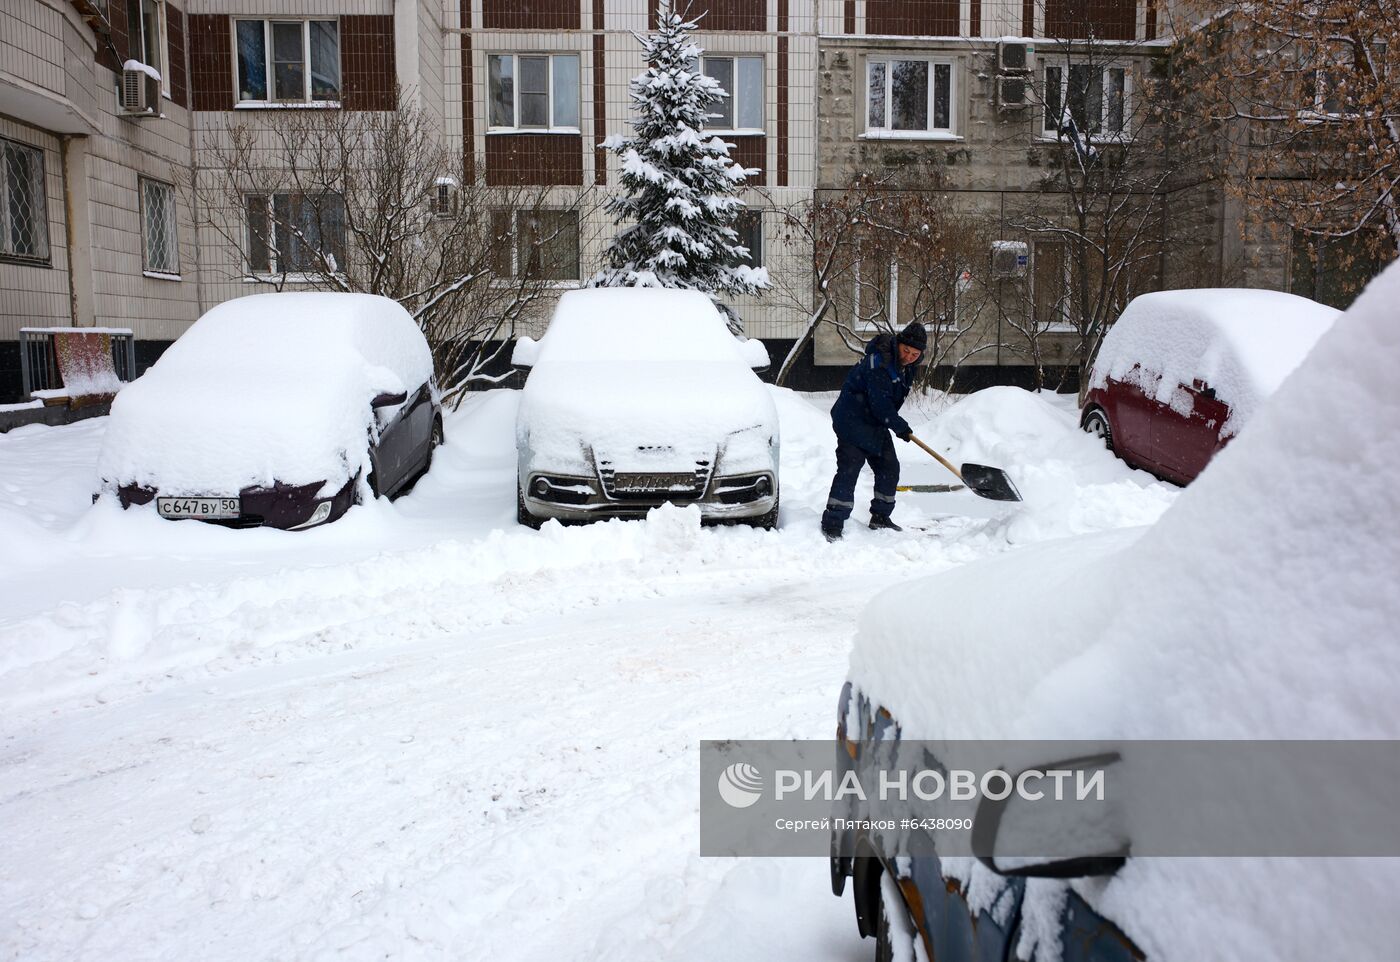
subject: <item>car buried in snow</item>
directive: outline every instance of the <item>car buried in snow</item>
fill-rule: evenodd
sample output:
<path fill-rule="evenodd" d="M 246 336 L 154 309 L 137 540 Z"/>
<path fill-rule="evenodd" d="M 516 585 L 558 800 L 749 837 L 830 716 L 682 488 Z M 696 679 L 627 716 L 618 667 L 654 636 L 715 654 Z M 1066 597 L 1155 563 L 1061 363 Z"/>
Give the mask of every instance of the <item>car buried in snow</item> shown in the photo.
<path fill-rule="evenodd" d="M 760 341 L 737 339 L 709 297 L 697 292 L 631 288 L 570 291 L 561 297 L 545 335 L 538 341 L 522 336 L 514 349 L 512 364 L 529 371 L 517 416 L 517 510 L 519 523 L 536 527 L 549 519 L 573 523 L 611 517 L 635 518 L 662 504 L 697 505 L 705 522 L 743 522 L 769 528 L 776 526 L 779 508 L 779 427 L 775 404 L 755 372 L 768 366 L 768 355 Z"/>
<path fill-rule="evenodd" d="M 1090 387 L 1081 408 L 1081 428 L 1100 438 L 1122 461 L 1176 484 L 1187 485 L 1242 428 L 1340 314 L 1334 309 L 1295 295 L 1273 291 L 1238 289 L 1202 289 L 1155 292 L 1135 297 L 1105 336 L 1090 374 Z"/>
<path fill-rule="evenodd" d="M 351 293 L 285 292 L 249 296 L 219 304 L 196 321 L 145 374 L 123 389 L 114 401 L 99 460 L 100 496 L 114 496 L 123 508 L 152 504 L 159 517 L 175 520 L 195 519 L 232 527 L 303 529 L 334 521 L 365 496 L 395 498 L 426 473 L 444 433 L 429 347 L 415 321 L 399 303 L 384 297 Z"/>

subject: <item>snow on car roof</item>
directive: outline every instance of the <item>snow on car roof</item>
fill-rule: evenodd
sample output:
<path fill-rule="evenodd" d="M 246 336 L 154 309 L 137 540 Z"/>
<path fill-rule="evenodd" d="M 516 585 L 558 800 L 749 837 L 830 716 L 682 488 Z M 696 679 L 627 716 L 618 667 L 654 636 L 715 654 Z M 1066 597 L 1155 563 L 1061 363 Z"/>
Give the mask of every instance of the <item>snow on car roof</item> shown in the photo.
<path fill-rule="evenodd" d="M 378 394 L 411 391 L 432 377 L 432 357 L 421 331 L 404 308 L 388 298 L 364 294 L 299 292 L 255 295 L 225 302 L 208 311 L 163 354 L 156 364 L 117 396 L 99 460 L 99 477 L 109 484 L 135 483 L 152 486 L 167 494 L 235 494 L 244 486 L 325 481 L 332 492 L 357 472 L 364 471 L 371 400 Z"/>
<path fill-rule="evenodd" d="M 1110 378 L 1139 385 L 1146 393 L 1184 415 L 1191 411 L 1192 398 L 1184 389 L 1198 379 L 1215 390 L 1218 397 L 1232 408 L 1227 433 L 1234 433 L 1297 366 L 1340 313 L 1334 309 L 1288 293 L 1250 289 L 1199 289 L 1155 292 L 1135 297 L 1105 336 L 1094 365 L 1090 386 L 1103 387 Z"/>
<path fill-rule="evenodd" d="M 570 291 L 561 297 L 541 344 L 540 363 L 711 361 L 741 361 L 738 343 L 709 297 L 700 292 L 668 289 L 628 288 L 605 288 Z"/>
<path fill-rule="evenodd" d="M 1400 651 L 1393 639 L 1400 603 L 1392 582 L 1400 563 L 1399 412 L 1392 385 L 1400 344 L 1392 317 L 1400 295 L 1400 265 L 1392 265 L 1334 326 L 1243 435 L 1218 455 L 1153 528 L 1045 543 L 889 590 L 866 608 L 852 656 L 851 680 L 903 724 L 905 738 L 1343 739 L 1400 737 Z M 1346 957 L 1379 959 L 1393 952 L 1393 926 L 1380 925 L 1400 876 L 1394 861 L 1354 859 L 1135 859 L 1108 883 L 1080 888 L 1153 959 Z M 944 870 L 996 886 L 981 866 L 949 863 Z M 1182 926 L 1182 918 L 1224 918 L 1228 925 Z M 1053 956 L 1057 941 L 1052 931 L 1042 945 Z"/>

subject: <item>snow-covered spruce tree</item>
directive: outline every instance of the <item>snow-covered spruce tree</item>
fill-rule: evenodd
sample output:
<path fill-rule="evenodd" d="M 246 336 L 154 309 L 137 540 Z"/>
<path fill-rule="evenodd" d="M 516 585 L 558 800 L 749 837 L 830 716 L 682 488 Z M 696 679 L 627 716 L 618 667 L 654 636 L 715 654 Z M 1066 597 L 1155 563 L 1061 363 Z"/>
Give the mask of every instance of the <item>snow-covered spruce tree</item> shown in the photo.
<path fill-rule="evenodd" d="M 631 80 L 630 95 L 636 111 L 632 137 L 611 137 L 604 145 L 621 158 L 621 193 L 607 203 L 620 229 L 606 252 L 607 266 L 590 281 L 596 287 L 658 287 L 692 289 L 712 294 L 752 294 L 769 287 L 767 271 L 738 263 L 748 253 L 734 229 L 735 218 L 745 205 L 737 195 L 741 183 L 758 170 L 743 168 L 729 157 L 730 144 L 703 131 L 713 106 L 726 94 L 716 80 L 700 72 L 701 47 L 690 38 L 696 24 L 662 2 L 655 35 L 639 38 L 646 54 L 647 70 Z"/>

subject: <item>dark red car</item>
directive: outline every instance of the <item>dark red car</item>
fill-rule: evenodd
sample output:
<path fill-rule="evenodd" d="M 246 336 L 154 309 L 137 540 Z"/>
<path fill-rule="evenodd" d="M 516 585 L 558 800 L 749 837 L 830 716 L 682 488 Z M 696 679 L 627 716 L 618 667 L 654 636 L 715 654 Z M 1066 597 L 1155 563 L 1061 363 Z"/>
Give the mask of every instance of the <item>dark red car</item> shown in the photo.
<path fill-rule="evenodd" d="M 1248 289 L 1196 289 L 1150 293 L 1134 299 L 1105 336 L 1093 367 L 1081 414 L 1082 429 L 1103 439 L 1113 452 L 1129 464 L 1182 486 L 1196 477 L 1300 362 L 1341 312 L 1308 299 L 1280 292 Z"/>

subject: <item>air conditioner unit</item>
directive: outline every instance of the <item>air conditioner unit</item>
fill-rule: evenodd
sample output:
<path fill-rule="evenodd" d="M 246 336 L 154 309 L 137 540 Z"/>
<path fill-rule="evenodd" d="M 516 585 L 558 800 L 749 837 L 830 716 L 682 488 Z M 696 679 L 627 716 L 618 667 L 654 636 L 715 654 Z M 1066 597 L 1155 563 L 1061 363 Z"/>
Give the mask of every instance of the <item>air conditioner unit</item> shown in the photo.
<path fill-rule="evenodd" d="M 1027 106 L 1030 102 L 1030 84 L 1028 78 L 1023 76 L 999 76 L 997 80 L 997 102 L 999 107 L 1004 110 L 1016 109 Z"/>
<path fill-rule="evenodd" d="M 140 68 L 127 67 L 122 73 L 122 81 L 120 91 L 120 105 L 122 115 L 130 117 L 159 117 L 161 100 L 160 78 Z"/>
<path fill-rule="evenodd" d="M 1025 42 L 1011 41 L 1001 41 L 997 45 L 998 68 L 999 72 L 1008 73 L 1019 73 L 1033 70 L 1034 46 Z"/>
<path fill-rule="evenodd" d="M 993 241 L 991 247 L 991 272 L 994 277 L 1003 278 L 1024 277 L 1027 272 L 1029 257 L 1028 245 L 1024 242 L 1010 241 Z"/>

